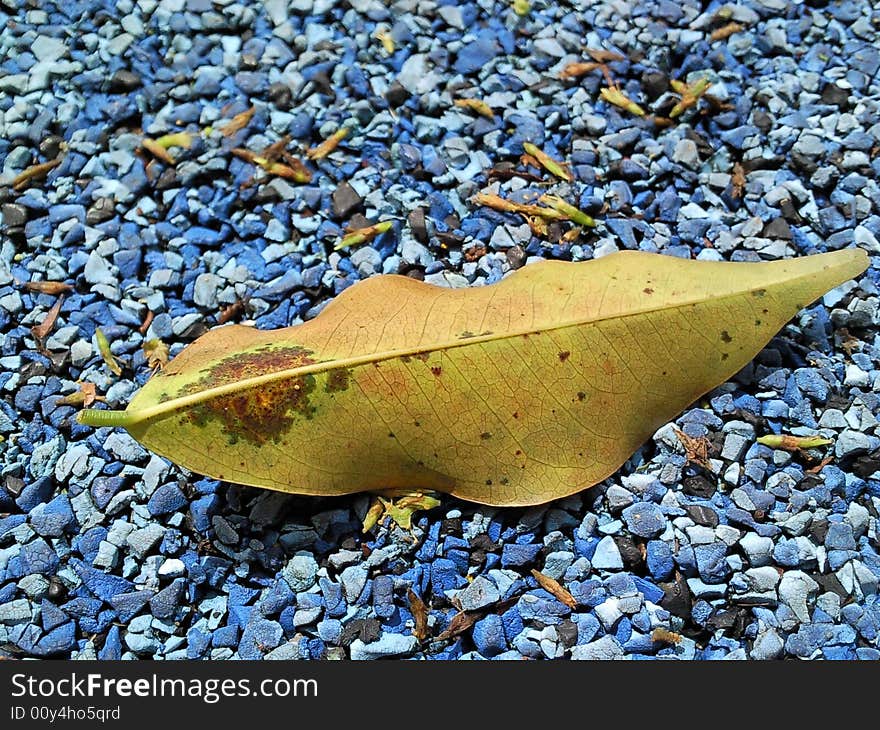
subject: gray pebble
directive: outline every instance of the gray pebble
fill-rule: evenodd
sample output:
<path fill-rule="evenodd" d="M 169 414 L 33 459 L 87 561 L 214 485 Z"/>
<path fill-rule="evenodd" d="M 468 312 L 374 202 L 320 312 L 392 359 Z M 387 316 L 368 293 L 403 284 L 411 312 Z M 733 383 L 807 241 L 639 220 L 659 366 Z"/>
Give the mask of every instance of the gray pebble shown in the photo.
<path fill-rule="evenodd" d="M 635 500 L 633 494 L 628 490 L 621 486 L 614 484 L 609 487 L 605 494 L 609 507 L 613 511 L 618 511 L 632 504 Z"/>
<path fill-rule="evenodd" d="M 749 444 L 749 439 L 742 435 L 737 433 L 730 432 L 726 434 L 721 454 L 721 457 L 730 461 L 739 461 Z"/>
<path fill-rule="evenodd" d="M 102 540 L 99 544 L 98 550 L 93 562 L 93 565 L 97 568 L 107 570 L 115 568 L 119 561 L 119 548 L 114 544 L 106 540 Z"/>
<path fill-rule="evenodd" d="M 574 660 L 609 660 L 622 659 L 624 654 L 623 650 L 619 643 L 614 637 L 608 636 L 604 636 L 599 639 L 584 645 L 575 646 L 572 650 L 571 658 Z"/>
<path fill-rule="evenodd" d="M 131 551 L 136 557 L 141 558 L 145 557 L 162 538 L 165 532 L 165 528 L 158 524 L 152 523 L 141 529 L 136 530 L 128 535 L 126 542 Z"/>
<path fill-rule="evenodd" d="M 351 659 L 360 661 L 402 656 L 412 654 L 418 647 L 418 640 L 410 635 L 390 633 L 383 633 L 377 641 L 366 644 L 360 639 L 356 639 L 350 644 Z"/>
<path fill-rule="evenodd" d="M 297 640 L 293 640 L 284 643 L 269 652 L 264 656 L 264 660 L 296 660 L 304 658 L 300 649 L 300 645 Z"/>
<path fill-rule="evenodd" d="M 873 441 L 867 434 L 849 429 L 840 433 L 835 444 L 835 454 L 838 459 L 846 457 L 855 454 L 864 453 L 872 449 Z"/>
<path fill-rule="evenodd" d="M 750 654 L 752 659 L 763 660 L 777 659 L 781 655 L 784 645 L 783 641 L 774 628 L 769 628 L 759 632 L 754 641 Z"/>
<path fill-rule="evenodd" d="M 591 562 L 594 568 L 598 570 L 619 570 L 623 568 L 623 561 L 619 550 L 615 542 L 611 536 L 607 536 L 602 538 L 597 546 Z"/>
<path fill-rule="evenodd" d="M 30 621 L 32 617 L 32 611 L 29 601 L 25 599 L 16 599 L 0 605 L 0 623 L 12 625 Z"/>
<path fill-rule="evenodd" d="M 91 284 L 102 284 L 112 286 L 117 285 L 117 280 L 110 265 L 105 258 L 95 250 L 91 252 L 84 268 L 84 275 L 87 282 Z"/>
<path fill-rule="evenodd" d="M 479 609 L 497 602 L 501 597 L 497 587 L 493 582 L 483 576 L 477 576 L 471 583 L 457 594 L 457 597 L 462 610 L 471 611 Z"/>
<path fill-rule="evenodd" d="M 694 168 L 698 166 L 700 162 L 699 156 L 696 144 L 691 139 L 681 139 L 676 145 L 673 155 L 673 160 L 689 167 Z"/>
<path fill-rule="evenodd" d="M 791 570 L 784 573 L 780 582 L 778 590 L 780 600 L 790 608 L 800 622 L 809 622 L 810 616 L 807 601 L 810 595 L 818 589 L 818 584 L 805 573 L 799 570 Z"/>
<path fill-rule="evenodd" d="M 223 280 L 215 274 L 207 273 L 202 273 L 195 279 L 193 298 L 196 305 L 210 309 L 216 309 L 218 305 L 218 294 L 219 290 L 223 285 Z"/>
<path fill-rule="evenodd" d="M 295 593 L 306 591 L 314 585 L 316 580 L 318 565 L 314 557 L 310 554 L 304 552 L 300 552 L 288 561 L 287 565 L 282 569 L 282 576 Z"/>
<path fill-rule="evenodd" d="M 344 569 L 340 575 L 340 580 L 346 600 L 350 604 L 354 604 L 360 596 L 364 589 L 368 578 L 368 571 L 360 566 L 351 566 Z"/>

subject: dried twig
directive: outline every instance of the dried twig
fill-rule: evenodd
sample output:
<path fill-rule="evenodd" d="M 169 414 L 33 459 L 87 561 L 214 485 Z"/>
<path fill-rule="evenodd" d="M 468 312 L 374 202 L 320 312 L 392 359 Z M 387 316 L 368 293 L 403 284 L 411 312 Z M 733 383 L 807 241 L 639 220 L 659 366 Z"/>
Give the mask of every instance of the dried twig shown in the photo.
<path fill-rule="evenodd" d="M 17 191 L 26 188 L 29 182 L 43 178 L 53 169 L 61 164 L 63 157 L 61 156 L 47 162 L 36 164 L 29 167 L 22 172 L 13 179 L 12 184 L 13 189 Z"/>

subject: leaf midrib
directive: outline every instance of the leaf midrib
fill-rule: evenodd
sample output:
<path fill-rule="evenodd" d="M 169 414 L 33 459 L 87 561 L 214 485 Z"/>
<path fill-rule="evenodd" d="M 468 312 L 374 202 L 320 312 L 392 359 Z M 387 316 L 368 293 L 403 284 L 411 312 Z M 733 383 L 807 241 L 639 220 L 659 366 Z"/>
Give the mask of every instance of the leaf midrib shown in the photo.
<path fill-rule="evenodd" d="M 741 297 L 751 292 L 776 288 L 782 284 L 791 284 L 800 280 L 814 277 L 831 267 L 826 267 L 760 286 L 751 287 L 720 296 L 706 295 L 701 298 L 672 305 L 661 305 L 644 308 L 621 314 L 600 315 L 547 327 L 531 327 L 516 331 L 469 337 L 444 344 L 394 350 L 341 359 L 324 361 L 308 365 L 272 372 L 175 398 L 154 406 L 130 413 L 126 412 L 125 426 L 129 426 L 156 418 L 222 396 L 246 390 L 287 378 L 381 362 L 402 357 L 455 349 L 491 342 L 584 326 L 612 319 L 625 319 L 665 310 L 675 310 L 709 302 L 721 302 Z"/>

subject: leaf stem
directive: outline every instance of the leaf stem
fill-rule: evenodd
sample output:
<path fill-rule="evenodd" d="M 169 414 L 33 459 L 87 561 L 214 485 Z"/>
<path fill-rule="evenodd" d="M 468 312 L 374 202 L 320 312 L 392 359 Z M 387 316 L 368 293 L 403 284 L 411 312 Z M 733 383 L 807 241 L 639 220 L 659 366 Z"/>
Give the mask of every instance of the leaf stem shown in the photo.
<path fill-rule="evenodd" d="M 87 409 L 80 411 L 77 415 L 77 422 L 81 424 L 97 428 L 102 427 L 126 427 L 137 420 L 133 415 L 124 410 Z"/>

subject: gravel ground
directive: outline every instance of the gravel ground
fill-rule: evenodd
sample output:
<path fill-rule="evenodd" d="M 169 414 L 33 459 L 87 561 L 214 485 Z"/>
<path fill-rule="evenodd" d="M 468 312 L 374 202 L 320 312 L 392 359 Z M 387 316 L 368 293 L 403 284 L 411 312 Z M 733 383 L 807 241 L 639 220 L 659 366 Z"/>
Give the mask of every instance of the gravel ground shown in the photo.
<path fill-rule="evenodd" d="M 878 309 L 880 90 L 880 13 L 865 2 L 750 0 L 735 4 L 655 1 L 511 2 L 268 0 L 259 7 L 226 0 L 67 0 L 62 3 L 0 0 L 0 392 L 0 655 L 116 659 L 384 658 L 880 659 L 878 520 L 880 481 Z M 120 408 L 151 373 L 143 342 L 160 338 L 172 354 L 220 321 L 248 321 L 269 329 L 308 319 L 344 287 L 378 272 L 399 272 L 448 286 L 486 285 L 534 257 L 583 260 L 626 248 L 704 259 L 757 260 L 800 255 L 852 245 L 868 250 L 876 266 L 803 312 L 739 375 L 659 431 L 612 479 L 579 495 L 538 508 L 495 510 L 450 500 L 418 519 L 412 535 L 388 525 L 360 535 L 367 497 L 321 500 L 281 495 L 191 476 L 145 451 L 122 431 L 76 425 L 77 399 L 100 396 Z M 519 216 L 479 207 L 471 199 L 479 190 L 519 199 L 548 189 L 599 218 L 598 227 L 570 240 L 557 224 L 538 239 Z M 314 178 L 304 184 L 254 166 L 231 149 L 259 151 L 290 134 L 289 152 L 299 157 L 343 127 L 350 132 L 328 157 L 306 163 Z M 602 99 L 603 69 L 560 80 L 569 62 L 591 61 L 587 48 L 608 50 L 607 74 L 649 114 L 642 118 Z M 527 141 L 572 166 L 572 183 L 531 165 L 528 177 L 510 177 Z M 795 453 L 756 443 L 766 432 L 828 436 L 834 445 Z M 392 219 L 393 229 L 369 242 L 333 252 L 345 227 Z M 666 125 L 683 87 L 707 77 L 712 87 Z M 192 133 L 191 145 L 147 150 L 141 142 L 179 131 Z M 107 336 L 122 373 L 114 375 L 98 353 L 97 328 Z M 533 569 L 565 586 L 567 602 L 538 586 Z M 480 99 L 495 111 L 492 119 L 454 101 Z M 674 427 L 693 439 L 687 454 Z M 36 283 L 65 282 L 64 292 Z"/>

